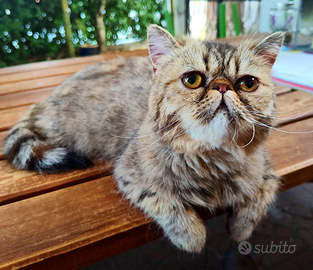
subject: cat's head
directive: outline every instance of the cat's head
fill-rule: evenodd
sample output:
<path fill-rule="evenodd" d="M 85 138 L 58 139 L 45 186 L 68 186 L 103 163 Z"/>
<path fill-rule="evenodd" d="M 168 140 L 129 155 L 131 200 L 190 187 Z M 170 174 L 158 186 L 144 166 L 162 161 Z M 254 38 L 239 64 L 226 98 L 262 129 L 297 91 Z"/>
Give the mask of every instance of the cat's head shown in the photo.
<path fill-rule="evenodd" d="M 217 149 L 221 147 L 234 145 L 251 150 L 268 137 L 269 129 L 274 123 L 273 119 L 275 114 L 275 94 L 271 80 L 271 69 L 276 59 L 283 41 L 284 34 L 280 32 L 273 34 L 261 41 L 244 43 L 237 47 L 223 43 L 205 42 L 186 37 L 181 40 L 176 40 L 165 30 L 155 25 L 148 27 L 148 41 L 150 55 L 154 69 L 154 74 L 149 104 L 149 113 L 154 123 L 154 131 L 160 134 L 162 141 L 170 144 L 176 149 L 183 152 L 195 151 L 200 148 L 207 149 Z"/>

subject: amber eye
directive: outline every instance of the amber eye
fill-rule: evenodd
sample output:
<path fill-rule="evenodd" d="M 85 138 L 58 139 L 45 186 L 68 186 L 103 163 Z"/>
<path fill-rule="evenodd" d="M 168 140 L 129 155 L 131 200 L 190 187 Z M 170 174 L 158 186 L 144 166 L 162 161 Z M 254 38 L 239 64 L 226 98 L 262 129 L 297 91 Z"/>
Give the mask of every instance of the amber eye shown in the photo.
<path fill-rule="evenodd" d="M 259 86 L 259 82 L 257 78 L 250 76 L 245 76 L 241 78 L 237 81 L 237 83 L 238 87 L 243 90 L 249 92 L 255 91 L 258 87 Z"/>
<path fill-rule="evenodd" d="M 195 72 L 191 72 L 191 73 L 184 74 L 181 79 L 183 84 L 187 87 L 191 89 L 195 89 L 201 86 L 203 82 L 203 78 L 202 77 L 199 73 Z"/>

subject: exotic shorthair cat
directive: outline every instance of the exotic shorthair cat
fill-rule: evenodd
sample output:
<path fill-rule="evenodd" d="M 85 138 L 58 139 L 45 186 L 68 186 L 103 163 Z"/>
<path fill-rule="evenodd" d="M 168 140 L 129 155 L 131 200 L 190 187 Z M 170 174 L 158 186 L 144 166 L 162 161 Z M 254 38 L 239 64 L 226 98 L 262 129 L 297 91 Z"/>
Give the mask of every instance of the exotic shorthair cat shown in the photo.
<path fill-rule="evenodd" d="M 218 208 L 230 209 L 227 227 L 232 238 L 240 242 L 247 238 L 273 201 L 280 182 L 271 166 L 271 161 L 264 144 L 274 123 L 275 109 L 275 94 L 270 76 L 272 67 L 283 41 L 283 33 L 275 33 L 261 41 L 242 44 L 237 47 L 221 43 L 199 41 L 186 37 L 176 41 L 166 30 L 152 24 L 148 29 L 149 58 L 140 57 L 122 58 L 90 65 L 74 75 L 57 88 L 47 100 L 34 105 L 31 109 L 12 129 L 6 139 L 4 149 L 7 159 L 17 168 L 37 171 L 41 173 L 53 173 L 76 168 L 91 166 L 90 157 L 111 160 L 116 164 L 114 174 L 120 190 L 129 200 L 157 222 L 163 229 L 167 237 L 179 248 L 193 252 L 200 252 L 206 242 L 206 232 L 203 222 L 194 210 L 193 205 L 205 207 L 211 210 Z"/>

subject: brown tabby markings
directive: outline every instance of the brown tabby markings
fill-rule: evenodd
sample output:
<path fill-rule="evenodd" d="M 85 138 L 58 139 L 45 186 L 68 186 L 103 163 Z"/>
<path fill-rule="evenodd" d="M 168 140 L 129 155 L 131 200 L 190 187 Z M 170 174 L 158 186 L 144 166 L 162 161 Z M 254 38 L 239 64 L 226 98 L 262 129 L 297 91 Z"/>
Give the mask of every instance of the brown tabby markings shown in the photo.
<path fill-rule="evenodd" d="M 192 206 L 203 206 L 213 211 L 218 207 L 231 210 L 228 219 L 228 229 L 231 236 L 238 241 L 245 240 L 265 213 L 268 206 L 273 201 L 280 182 L 272 168 L 264 143 L 268 136 L 275 114 L 275 96 L 270 77 L 271 67 L 281 46 L 283 35 L 278 33 L 256 44 L 247 44 L 237 47 L 226 44 L 198 41 L 186 37 L 177 42 L 168 32 L 156 26 L 150 26 L 148 30 L 149 47 L 151 59 L 138 57 L 126 59 L 122 58 L 94 64 L 80 71 L 59 86 L 47 100 L 36 104 L 10 132 L 4 146 L 4 152 L 8 160 L 18 168 L 35 170 L 42 174 L 90 166 L 88 157 L 112 160 L 115 164 L 114 174 L 121 191 L 129 200 L 157 222 L 176 246 L 187 251 L 199 252 L 205 244 L 206 231 L 202 221 Z M 181 76 L 190 72 L 200 73 L 204 81 L 197 89 L 190 89 L 182 83 Z M 242 91 L 237 84 L 238 79 L 248 75 L 257 78 L 260 86 L 253 92 Z M 218 90 L 220 84 L 227 85 L 225 93 Z"/>

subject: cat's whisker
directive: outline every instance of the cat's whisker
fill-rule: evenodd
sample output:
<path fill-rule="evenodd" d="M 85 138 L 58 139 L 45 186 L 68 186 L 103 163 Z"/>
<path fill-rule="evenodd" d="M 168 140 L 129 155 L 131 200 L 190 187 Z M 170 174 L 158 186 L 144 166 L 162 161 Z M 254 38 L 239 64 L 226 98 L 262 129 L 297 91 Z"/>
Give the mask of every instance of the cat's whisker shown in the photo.
<path fill-rule="evenodd" d="M 250 105 L 246 105 L 242 106 L 245 108 L 252 109 L 257 113 L 260 113 L 264 115 L 269 114 L 267 113 L 271 114 L 273 112 L 262 112 L 254 107 L 251 103 Z M 293 111 L 288 111 L 284 112 L 280 111 L 276 111 L 275 114 L 285 114 L 298 112 L 301 110 L 291 110 Z M 254 102 L 256 102 L 260 100 L 262 98 L 263 98 L 266 93 L 264 93 L 258 97 Z M 312 111 L 313 109 L 311 109 L 311 110 L 303 114 L 304 115 Z M 266 116 L 268 117 L 275 118 L 274 116 Z M 296 115 L 295 117 L 297 117 Z M 281 119 L 283 119 L 282 117 Z"/>
<path fill-rule="evenodd" d="M 242 52 L 241 55 L 245 54 L 248 50 L 250 45 L 251 45 L 251 41 L 258 32 L 259 32 L 260 28 L 260 26 L 258 29 L 247 42 L 246 39 L 243 44 L 245 44 L 245 47 L 244 47 Z M 260 39 L 260 36 L 255 42 L 257 43 Z M 263 35 L 261 35 L 262 37 L 263 40 Z M 240 49 L 240 46 L 239 47 Z"/>
<path fill-rule="evenodd" d="M 183 115 L 182 116 L 178 114 L 171 114 L 174 115 L 178 115 L 181 117 L 170 124 L 159 130 L 158 129 L 157 133 L 163 132 L 162 131 L 167 129 L 178 122 L 179 121 L 185 119 L 183 118 L 189 114 L 190 113 L 187 113 Z M 124 139 L 141 138 L 149 137 L 155 134 L 156 133 L 152 132 L 147 135 L 139 136 L 125 137 L 111 134 L 111 136 Z"/>
<path fill-rule="evenodd" d="M 287 120 L 298 119 L 296 118 L 302 117 L 308 114 L 313 111 L 313 107 L 312 109 L 302 114 L 290 117 L 285 117 L 284 119 L 284 117 L 268 116 L 262 113 L 257 113 L 251 112 L 251 114 L 263 117 L 271 118 L 272 119 Z"/>
<path fill-rule="evenodd" d="M 247 38 L 248 33 L 246 32 L 243 37 L 238 47 L 239 48 L 240 48 L 242 44 L 246 41 L 246 36 Z"/>
<path fill-rule="evenodd" d="M 243 146 L 239 146 L 240 148 L 244 148 L 251 144 L 253 140 L 255 137 L 255 127 L 253 123 L 252 124 L 253 130 L 253 134 L 251 139 L 247 144 Z"/>
<path fill-rule="evenodd" d="M 260 42 L 264 37 L 264 35 L 262 34 L 252 42 L 253 39 L 258 32 L 259 34 L 260 27 L 252 36 L 248 41 L 245 41 L 245 46 L 241 51 L 240 57 L 242 62 L 245 62 L 247 58 L 248 59 L 249 59 L 249 55 L 247 53 L 250 49 L 253 44 L 257 45 L 257 44 L 261 43 Z"/>
<path fill-rule="evenodd" d="M 238 136 L 239 131 L 243 129 L 243 128 L 244 127 L 240 128 L 238 131 L 236 127 L 236 130 L 232 138 L 232 143 L 236 144 L 237 147 L 239 147 L 239 146 L 236 140 L 235 139 L 236 136 Z"/>
<path fill-rule="evenodd" d="M 247 32 L 245 33 L 242 41 L 243 42 L 245 43 L 248 37 L 249 33 L 249 31 L 245 31 Z M 259 33 L 258 32 L 261 28 L 260 26 L 255 33 Z"/>
<path fill-rule="evenodd" d="M 262 126 L 278 131 L 285 133 L 294 134 L 306 134 L 313 133 L 313 129 L 312 131 L 301 131 L 297 132 L 295 131 L 291 131 L 283 130 L 279 128 L 270 126 L 260 122 L 254 119 L 250 119 L 256 124 Z"/>
<path fill-rule="evenodd" d="M 158 142 L 164 137 L 168 135 L 166 134 L 164 134 L 152 143 L 146 147 L 140 149 L 140 150 L 132 152 L 130 153 L 138 153 L 143 151 L 144 150 L 145 150 L 149 148 Z"/>
<path fill-rule="evenodd" d="M 167 136 L 167 134 L 163 134 L 162 136 L 152 143 L 146 147 L 145 148 L 141 148 L 139 151 L 135 151 L 131 153 L 138 153 L 149 148 L 154 145 L 166 136 Z M 191 126 L 191 127 L 186 130 L 180 134 L 176 135 L 174 138 L 176 138 L 187 133 L 187 132 L 193 128 L 196 123 L 195 121 Z"/>
<path fill-rule="evenodd" d="M 152 143 L 146 147 L 139 149 L 141 150 L 130 152 L 132 154 L 141 152 L 149 148 L 158 142 L 162 139 L 164 135 L 162 136 Z"/>
<path fill-rule="evenodd" d="M 190 126 L 191 127 L 186 129 L 188 130 L 185 130 L 179 134 L 174 137 L 175 138 L 179 137 L 185 134 L 187 134 L 187 132 L 191 130 L 196 124 L 197 123 L 195 120 L 194 123 Z"/>
<path fill-rule="evenodd" d="M 258 97 L 258 98 L 254 100 L 255 103 L 264 97 L 265 94 L 268 94 L 266 92 L 264 93 Z M 246 105 L 243 107 L 247 108 L 249 107 L 253 109 L 254 109 L 253 105 L 249 104 L 251 105 Z"/>

